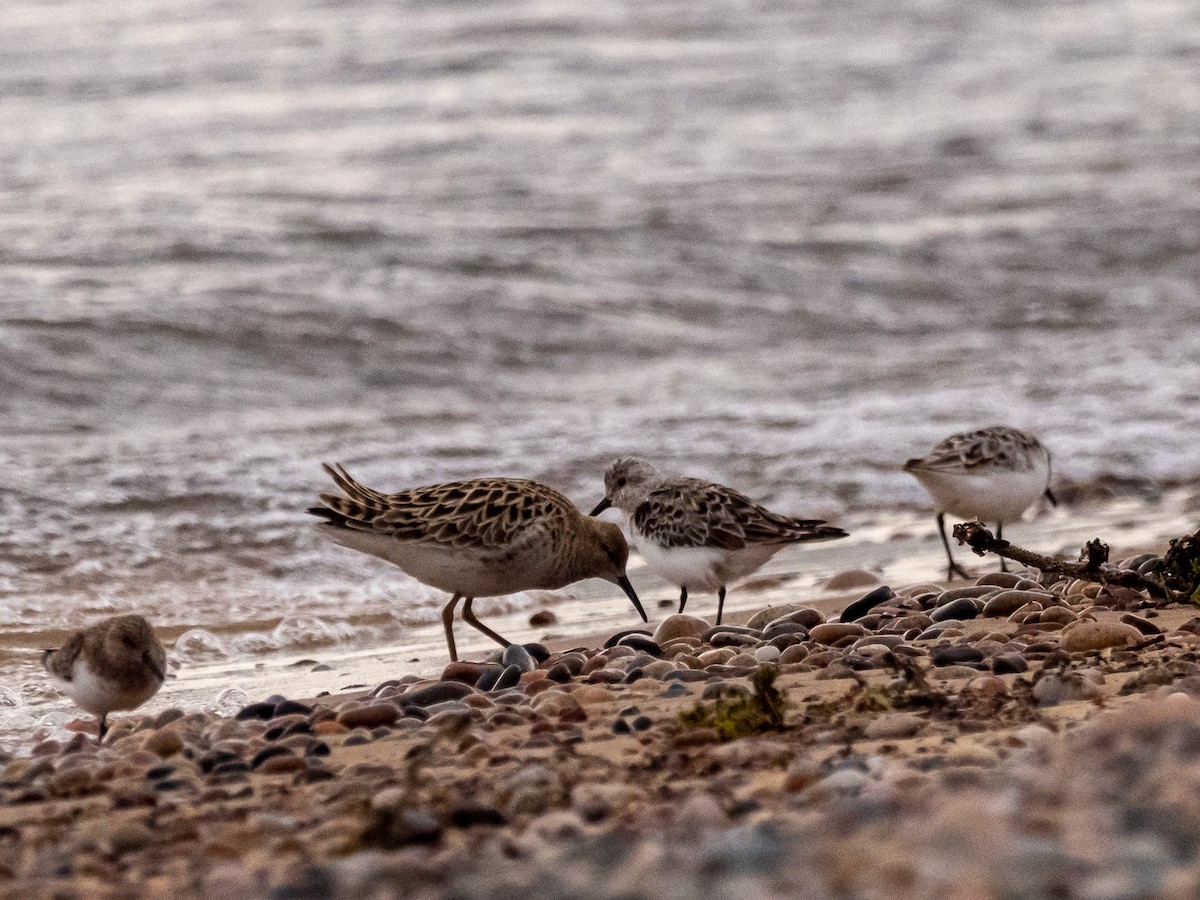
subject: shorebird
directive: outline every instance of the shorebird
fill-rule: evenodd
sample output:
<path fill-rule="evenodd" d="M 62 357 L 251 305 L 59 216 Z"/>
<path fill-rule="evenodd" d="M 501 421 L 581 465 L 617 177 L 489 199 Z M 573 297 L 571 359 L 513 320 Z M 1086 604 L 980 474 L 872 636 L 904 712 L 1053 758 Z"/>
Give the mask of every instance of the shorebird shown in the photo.
<path fill-rule="evenodd" d="M 1053 506 L 1058 503 L 1048 485 L 1051 472 L 1050 453 L 1034 435 L 1006 426 L 993 426 L 955 434 L 938 443 L 926 457 L 907 460 L 903 468 L 922 484 L 934 500 L 938 527 L 948 560 L 948 581 L 956 574 L 969 578 L 968 573 L 954 561 L 945 529 L 945 515 L 998 522 L 996 537 L 1001 539 L 1003 523 L 1018 518 L 1043 494 Z M 1000 568 L 1008 571 L 1003 557 Z"/>
<path fill-rule="evenodd" d="M 620 586 L 644 621 L 648 621 L 643 607 L 625 573 L 629 548 L 618 526 L 584 516 L 564 495 L 535 481 L 507 478 L 484 478 L 424 486 L 387 494 L 365 487 L 352 478 L 342 466 L 323 466 L 346 496 L 321 493 L 322 505 L 307 511 L 325 520 L 322 526 L 337 543 L 391 562 L 419 581 L 453 594 L 441 613 L 451 661 L 458 659 L 453 630 L 453 612 L 463 600 L 462 620 L 506 648 L 511 642 L 480 622 L 472 611 L 473 599 L 535 589 L 557 589 L 579 580 L 598 577 Z"/>
<path fill-rule="evenodd" d="M 144 703 L 158 691 L 165 679 L 166 654 L 147 621 L 139 615 L 123 615 L 107 619 L 74 633 L 61 648 L 44 650 L 42 663 L 58 687 L 86 711 L 98 716 L 98 738 L 102 742 L 107 732 L 107 714 L 113 711 L 134 709 Z"/>
<path fill-rule="evenodd" d="M 689 590 L 718 591 L 717 625 L 721 623 L 728 583 L 756 571 L 785 546 L 795 543 L 820 541 L 846 537 L 848 533 L 821 520 L 800 520 L 769 511 L 735 489 L 700 479 L 678 476 L 666 477 L 648 462 L 635 456 L 616 460 L 604 474 L 605 496 L 590 514 L 595 516 L 612 506 L 626 513 L 638 547 L 651 571 L 681 588 L 679 612 L 684 612 Z"/>

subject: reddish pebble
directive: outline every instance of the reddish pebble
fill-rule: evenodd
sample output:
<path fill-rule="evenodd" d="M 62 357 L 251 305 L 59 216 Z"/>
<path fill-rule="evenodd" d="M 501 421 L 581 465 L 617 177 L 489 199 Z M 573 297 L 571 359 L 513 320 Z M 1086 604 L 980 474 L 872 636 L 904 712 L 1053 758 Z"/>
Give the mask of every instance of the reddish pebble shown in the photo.
<path fill-rule="evenodd" d="M 338 717 L 338 721 L 349 729 L 360 727 L 369 728 L 392 724 L 399 718 L 400 714 L 397 707 L 389 703 L 379 703 L 344 711 Z"/>
<path fill-rule="evenodd" d="M 495 668 L 494 665 L 476 662 L 462 661 L 456 661 L 448 664 L 443 670 L 440 681 L 455 681 L 474 686 L 486 670 Z"/>
<path fill-rule="evenodd" d="M 305 768 L 307 764 L 303 758 L 293 755 L 281 755 L 268 758 L 259 766 L 258 771 L 267 774 L 277 774 L 293 772 Z"/>

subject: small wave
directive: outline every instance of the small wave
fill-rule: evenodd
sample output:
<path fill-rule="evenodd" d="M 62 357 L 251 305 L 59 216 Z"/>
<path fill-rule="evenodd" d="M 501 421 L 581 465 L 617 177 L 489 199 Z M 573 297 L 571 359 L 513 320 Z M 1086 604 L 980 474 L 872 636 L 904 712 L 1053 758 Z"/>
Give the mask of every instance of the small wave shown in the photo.
<path fill-rule="evenodd" d="M 177 638 L 173 648 L 174 655 L 181 663 L 188 664 L 209 663 L 228 659 L 232 652 L 225 641 L 210 631 L 200 628 L 193 628 L 183 633 Z"/>

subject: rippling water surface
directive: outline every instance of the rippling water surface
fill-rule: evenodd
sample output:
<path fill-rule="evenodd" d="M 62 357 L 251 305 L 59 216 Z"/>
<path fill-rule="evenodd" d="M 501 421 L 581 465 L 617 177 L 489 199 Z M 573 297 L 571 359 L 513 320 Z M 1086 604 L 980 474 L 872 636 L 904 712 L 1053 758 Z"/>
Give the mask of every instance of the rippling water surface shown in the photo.
<path fill-rule="evenodd" d="M 955 428 L 1001 421 L 1035 428 L 1055 452 L 1058 473 L 1077 481 L 1190 479 L 1200 471 L 1200 80 L 1200 7 L 1190 2 L 882 0 L 846 2 L 379 2 L 72 0 L 11 3 L 0 23 L 0 673 L 32 665 L 31 638 L 135 608 L 182 636 L 175 653 L 183 662 L 392 639 L 411 624 L 434 621 L 440 595 L 321 541 L 301 511 L 326 484 L 318 461 L 338 460 L 383 489 L 489 472 L 538 477 L 591 504 L 609 458 L 631 450 L 736 484 L 782 508 L 857 523 L 926 502 L 897 464 Z"/>

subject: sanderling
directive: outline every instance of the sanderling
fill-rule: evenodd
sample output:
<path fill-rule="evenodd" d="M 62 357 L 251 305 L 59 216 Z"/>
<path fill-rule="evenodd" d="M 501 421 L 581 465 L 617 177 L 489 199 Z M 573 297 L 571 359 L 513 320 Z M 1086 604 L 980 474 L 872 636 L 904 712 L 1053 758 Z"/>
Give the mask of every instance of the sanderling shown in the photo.
<path fill-rule="evenodd" d="M 927 456 L 906 461 L 904 469 L 918 479 L 934 500 L 937 511 L 936 519 L 948 560 L 948 580 L 957 573 L 968 579 L 968 573 L 953 560 L 944 522 L 946 513 L 962 518 L 998 522 L 996 537 L 1001 538 L 1003 522 L 1017 519 L 1043 494 L 1055 506 L 1056 500 L 1048 485 L 1051 471 L 1050 453 L 1034 435 L 1006 426 L 992 426 L 952 435 L 936 445 Z M 1007 570 L 1002 558 L 1002 570 Z"/>
<path fill-rule="evenodd" d="M 139 615 L 123 615 L 110 618 L 74 633 L 61 648 L 43 651 L 43 665 L 58 687 L 86 711 L 99 717 L 99 740 L 103 741 L 107 730 L 107 713 L 114 711 L 135 709 L 155 694 L 165 681 L 166 654 L 147 621 Z"/>
<path fill-rule="evenodd" d="M 323 466 L 346 496 L 320 494 L 323 505 L 307 511 L 326 520 L 323 525 L 338 544 L 390 561 L 421 582 L 453 594 L 441 613 L 451 661 L 458 660 L 452 624 L 455 607 L 463 600 L 462 619 L 505 648 L 512 643 L 477 620 L 472 610 L 473 599 L 535 589 L 556 589 L 586 578 L 598 577 L 620 586 L 645 622 L 647 616 L 625 572 L 629 548 L 618 526 L 585 516 L 562 494 L 535 481 L 506 478 L 484 478 L 424 486 L 387 494 L 360 485 L 340 466 Z"/>
<path fill-rule="evenodd" d="M 787 544 L 845 538 L 847 533 L 820 520 L 800 520 L 773 513 L 732 488 L 690 477 L 665 477 L 644 459 L 631 457 L 616 460 L 604 475 L 606 497 L 591 511 L 593 516 L 612 506 L 626 513 L 638 547 L 651 571 L 681 588 L 679 613 L 685 609 L 689 589 L 718 591 L 717 625 L 721 623 L 727 584 L 755 572 Z"/>

